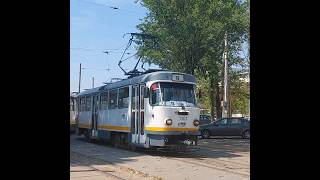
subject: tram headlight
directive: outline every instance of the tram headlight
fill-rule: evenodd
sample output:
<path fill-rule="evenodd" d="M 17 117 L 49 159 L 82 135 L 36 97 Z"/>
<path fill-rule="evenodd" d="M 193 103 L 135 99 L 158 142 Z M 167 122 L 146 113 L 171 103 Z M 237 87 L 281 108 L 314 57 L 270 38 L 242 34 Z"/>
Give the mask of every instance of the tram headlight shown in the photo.
<path fill-rule="evenodd" d="M 168 142 L 168 138 L 166 136 L 164 139 L 165 144 L 166 143 Z"/>
<path fill-rule="evenodd" d="M 198 121 L 197 119 L 193 121 L 194 126 L 198 126 L 200 124 L 199 119 Z"/>
<path fill-rule="evenodd" d="M 172 119 L 167 119 L 166 121 L 166 125 L 172 125 Z"/>

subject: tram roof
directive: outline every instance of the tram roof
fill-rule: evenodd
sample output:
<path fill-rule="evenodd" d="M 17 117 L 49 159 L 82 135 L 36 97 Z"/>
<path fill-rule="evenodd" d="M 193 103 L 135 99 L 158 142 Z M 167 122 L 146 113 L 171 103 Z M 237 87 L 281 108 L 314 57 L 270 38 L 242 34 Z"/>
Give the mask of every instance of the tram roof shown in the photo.
<path fill-rule="evenodd" d="M 117 88 L 122 87 L 128 85 L 137 84 L 150 81 L 163 80 L 172 80 L 172 74 L 178 74 L 183 75 L 184 81 L 185 82 L 191 82 L 195 83 L 195 77 L 192 75 L 178 72 L 168 71 L 156 71 L 158 72 L 153 72 L 145 74 L 140 75 L 135 77 L 126 79 L 109 84 L 95 88 L 84 91 L 78 94 L 77 96 L 82 96 L 95 93 L 100 91 L 104 91 L 104 90 Z"/>
<path fill-rule="evenodd" d="M 71 92 L 70 95 L 71 99 L 73 97 L 76 97 L 78 93 L 79 92 Z"/>

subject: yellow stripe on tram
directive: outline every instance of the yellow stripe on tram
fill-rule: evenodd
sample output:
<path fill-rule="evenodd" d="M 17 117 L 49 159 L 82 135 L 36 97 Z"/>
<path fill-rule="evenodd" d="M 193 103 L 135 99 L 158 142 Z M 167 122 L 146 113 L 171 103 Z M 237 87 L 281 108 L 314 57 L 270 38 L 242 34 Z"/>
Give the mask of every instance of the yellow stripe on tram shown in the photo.
<path fill-rule="evenodd" d="M 90 128 L 91 127 L 90 124 L 79 124 L 79 127 L 82 128 Z"/>
<path fill-rule="evenodd" d="M 98 129 L 107 130 L 115 130 L 126 131 L 130 131 L 130 127 L 124 126 L 118 126 L 102 125 L 98 125 Z M 82 128 L 91 128 L 91 125 L 89 124 L 79 124 L 79 127 Z"/>
<path fill-rule="evenodd" d="M 198 131 L 198 129 L 196 128 L 177 128 L 161 127 L 145 127 L 145 130 L 150 131 Z"/>
<path fill-rule="evenodd" d="M 115 130 L 126 131 L 130 131 L 130 127 L 124 126 L 117 126 L 103 125 L 98 125 L 98 129 L 109 130 Z"/>
<path fill-rule="evenodd" d="M 163 131 L 161 132 L 168 131 L 198 131 L 198 128 L 180 128 L 162 127 L 145 127 L 144 130 L 149 131 Z M 102 125 L 98 125 L 98 129 L 107 130 L 113 130 L 126 131 L 130 131 L 130 127 L 126 126 L 120 126 Z M 79 124 L 79 127 L 82 128 L 91 128 L 90 124 Z"/>

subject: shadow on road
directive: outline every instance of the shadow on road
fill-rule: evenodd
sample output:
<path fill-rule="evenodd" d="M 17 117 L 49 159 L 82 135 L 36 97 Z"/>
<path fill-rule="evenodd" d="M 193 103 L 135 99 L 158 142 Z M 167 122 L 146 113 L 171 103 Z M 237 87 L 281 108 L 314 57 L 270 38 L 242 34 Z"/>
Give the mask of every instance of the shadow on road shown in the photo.
<path fill-rule="evenodd" d="M 125 163 L 131 161 L 137 161 L 135 157 L 148 155 L 153 156 L 157 156 L 171 158 L 195 158 L 200 160 L 206 158 L 227 158 L 240 157 L 239 153 L 244 152 L 250 152 L 250 140 L 247 140 L 239 138 L 221 138 L 221 137 L 206 139 L 199 139 L 198 146 L 194 149 L 188 150 L 185 152 L 163 152 L 152 149 L 153 150 L 138 148 L 135 152 L 125 149 L 117 149 L 113 147 L 110 143 L 103 141 L 98 141 L 91 143 L 87 143 L 83 137 L 77 136 L 73 136 L 70 140 L 70 144 L 71 148 L 70 155 L 71 167 L 72 164 L 89 166 L 90 165 L 118 164 Z M 80 156 L 86 159 L 85 161 L 71 162 L 75 159 Z M 74 152 L 81 152 L 80 154 Z"/>

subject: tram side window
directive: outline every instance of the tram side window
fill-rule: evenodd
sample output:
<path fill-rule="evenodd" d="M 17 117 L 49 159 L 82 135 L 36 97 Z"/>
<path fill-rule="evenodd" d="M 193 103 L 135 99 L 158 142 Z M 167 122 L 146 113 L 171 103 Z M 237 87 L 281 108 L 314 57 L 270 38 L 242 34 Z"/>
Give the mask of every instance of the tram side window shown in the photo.
<path fill-rule="evenodd" d="M 91 97 L 86 97 L 86 104 L 85 111 L 91 111 Z"/>
<path fill-rule="evenodd" d="M 141 88 L 141 94 L 140 98 L 141 98 L 140 102 L 141 106 L 140 104 L 142 110 L 143 108 L 144 110 L 144 102 L 145 92 L 145 88 L 143 88 L 145 87 Z"/>
<path fill-rule="evenodd" d="M 79 107 L 80 109 L 80 101 L 79 103 L 80 99 L 77 98 L 75 101 L 75 111 L 80 111 Z"/>
<path fill-rule="evenodd" d="M 78 102 L 78 111 L 81 112 L 81 101 L 83 101 L 79 98 L 77 102 Z"/>
<path fill-rule="evenodd" d="M 132 98 L 131 103 L 132 105 L 131 106 L 132 110 L 135 110 L 135 98 L 136 100 L 135 95 L 135 88 L 132 88 Z M 134 117 L 134 116 L 133 115 L 133 117 Z"/>
<path fill-rule="evenodd" d="M 83 104 L 82 111 L 86 111 L 86 98 L 84 96 L 83 100 Z"/>
<path fill-rule="evenodd" d="M 83 98 L 83 104 L 82 111 L 86 111 L 86 98 Z"/>
<path fill-rule="evenodd" d="M 109 109 L 116 109 L 117 107 L 117 93 L 118 95 L 117 91 L 118 93 L 117 89 L 115 90 L 113 90 L 109 91 Z"/>
<path fill-rule="evenodd" d="M 74 111 L 75 109 L 74 108 L 75 106 L 74 99 L 70 99 L 70 111 Z"/>
<path fill-rule="evenodd" d="M 119 109 L 124 108 L 128 108 L 129 100 L 129 87 L 127 87 L 119 89 L 119 96 L 118 103 Z"/>
<path fill-rule="evenodd" d="M 85 98 L 81 98 L 80 101 L 80 111 L 83 111 L 81 112 L 85 111 Z"/>
<path fill-rule="evenodd" d="M 100 106 L 101 108 L 101 110 L 106 110 L 107 108 L 107 100 L 108 94 L 109 93 L 106 92 L 102 93 L 100 98 L 101 102 Z"/>
<path fill-rule="evenodd" d="M 153 105 L 160 105 L 160 92 L 159 83 L 155 83 L 153 84 L 152 84 L 150 89 L 151 91 L 151 98 L 150 98 L 152 106 Z"/>

